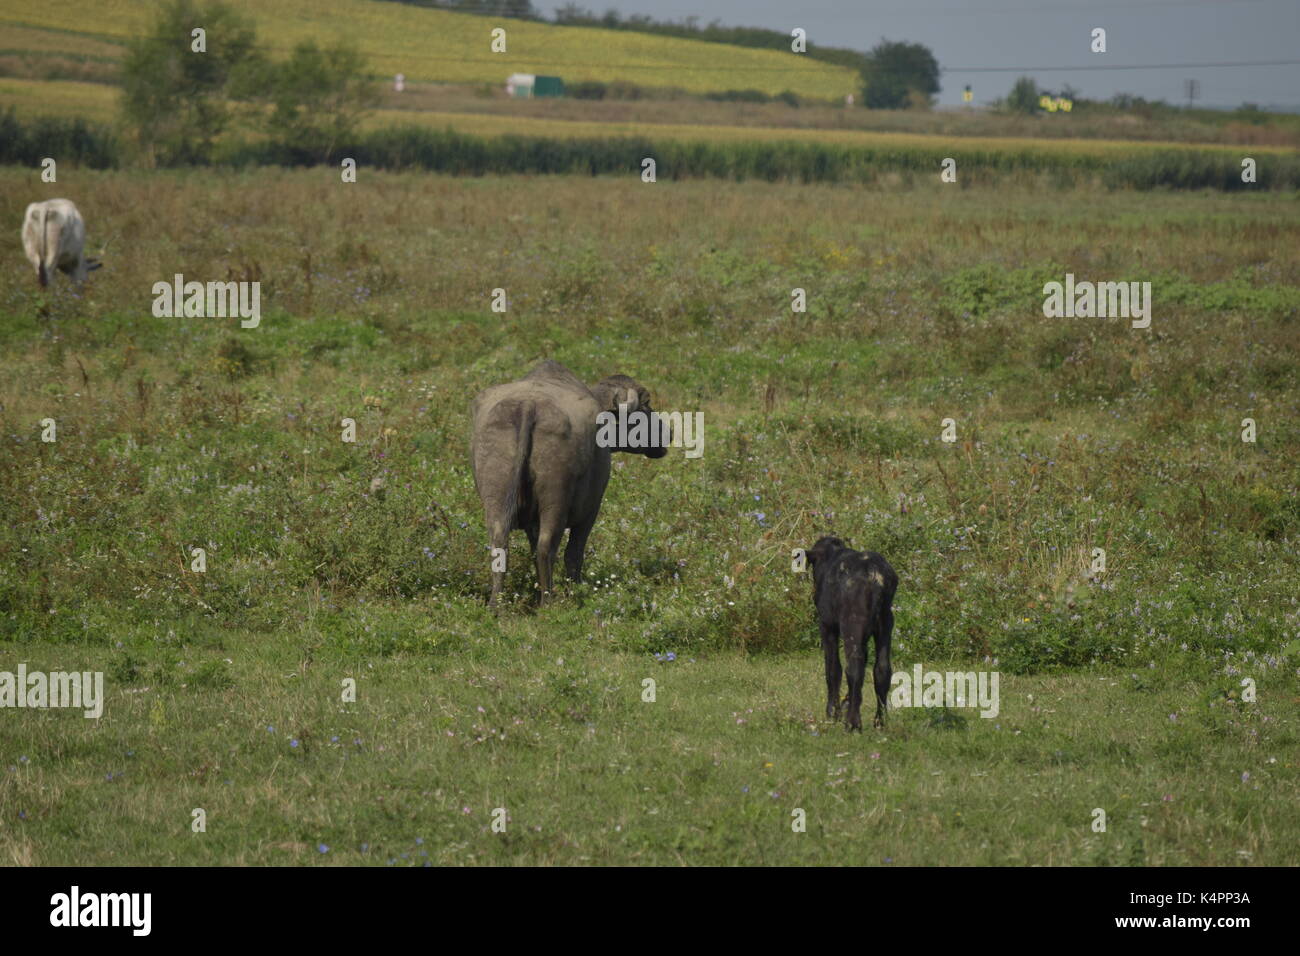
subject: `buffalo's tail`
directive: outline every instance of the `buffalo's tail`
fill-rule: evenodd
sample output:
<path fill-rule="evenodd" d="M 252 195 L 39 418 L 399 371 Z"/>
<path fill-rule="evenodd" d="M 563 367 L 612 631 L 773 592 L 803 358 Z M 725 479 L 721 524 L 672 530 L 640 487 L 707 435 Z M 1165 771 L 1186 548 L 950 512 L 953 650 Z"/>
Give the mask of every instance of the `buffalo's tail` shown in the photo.
<path fill-rule="evenodd" d="M 47 233 L 48 209 L 42 204 L 38 210 L 39 223 L 38 274 L 39 283 L 42 288 L 48 286 L 49 276 L 49 270 L 47 266 L 47 260 L 48 238 Z"/>
<path fill-rule="evenodd" d="M 507 523 L 507 530 L 515 526 L 517 522 L 517 511 L 525 477 L 524 473 L 531 450 L 532 436 L 536 420 L 536 407 L 531 401 L 516 405 L 515 420 L 516 434 L 515 449 L 510 482 L 507 494 L 504 517 Z"/>

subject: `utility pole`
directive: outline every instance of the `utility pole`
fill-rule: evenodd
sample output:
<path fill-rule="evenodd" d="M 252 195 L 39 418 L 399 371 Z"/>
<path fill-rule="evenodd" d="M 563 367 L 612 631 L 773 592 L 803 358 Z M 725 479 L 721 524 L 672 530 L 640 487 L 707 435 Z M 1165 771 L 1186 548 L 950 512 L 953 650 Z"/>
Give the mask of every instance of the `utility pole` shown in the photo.
<path fill-rule="evenodd" d="M 1185 82 L 1185 89 L 1188 102 L 1188 107 L 1191 108 L 1195 100 L 1199 97 L 1200 87 L 1199 80 L 1195 79 L 1187 79 Z"/>

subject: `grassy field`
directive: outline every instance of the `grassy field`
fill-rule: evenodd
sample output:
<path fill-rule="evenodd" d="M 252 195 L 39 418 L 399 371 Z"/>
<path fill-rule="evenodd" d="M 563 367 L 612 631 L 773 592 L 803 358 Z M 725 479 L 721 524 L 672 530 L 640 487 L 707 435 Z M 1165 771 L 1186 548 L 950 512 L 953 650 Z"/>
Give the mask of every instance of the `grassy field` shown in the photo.
<path fill-rule="evenodd" d="M 29 79 L 0 77 L 0 110 L 12 107 L 19 116 L 29 118 L 49 116 L 68 119 L 83 118 L 100 122 L 112 121 L 118 110 L 120 95 L 118 88 L 98 83 L 60 80 L 45 81 Z"/>
<path fill-rule="evenodd" d="M 1183 143 L 1300 146 L 1300 115 L 1271 113 L 1245 119 L 1242 114 L 1212 110 L 1179 111 L 1173 116 L 1082 110 L 1078 112 L 1028 116 L 985 109 L 875 110 L 805 102 L 795 108 L 783 102 L 727 102 L 695 97 L 686 102 L 665 93 L 663 98 L 586 100 L 567 98 L 524 100 L 501 96 L 485 97 L 480 90 L 443 84 L 410 84 L 400 95 L 386 86 L 382 91 L 381 106 L 386 109 L 441 113 L 454 112 L 587 122 L 719 126 L 769 127 L 904 133 L 949 137 L 1060 139 L 1145 140 Z"/>
<path fill-rule="evenodd" d="M 577 123 L 605 131 L 622 123 L 664 132 L 686 125 L 706 128 L 694 136 L 737 135 L 730 128 L 745 126 L 764 138 L 776 138 L 773 129 L 890 133 L 965 139 L 1149 141 L 1162 149 L 1170 143 L 1290 148 L 1300 147 L 1300 116 L 1211 110 L 1085 109 L 1070 114 L 1023 116 L 988 110 L 871 110 L 842 108 L 844 94 L 858 91 L 859 79 L 852 71 L 783 53 L 632 33 L 508 21 L 509 54 L 490 54 L 485 39 L 495 20 L 377 0 L 294 0 L 269 6 L 238 0 L 232 5 L 252 19 L 270 56 L 282 57 L 301 39 L 329 42 L 343 35 L 359 38 L 371 74 L 382 80 L 382 120 L 447 124 L 447 113 L 480 115 L 449 120 L 457 128 L 499 129 L 505 116 L 520 117 L 520 127 L 539 128 L 538 121 L 561 120 L 575 125 L 554 127 L 554 135 L 579 135 Z M 15 106 L 23 116 L 51 114 L 103 121 L 116 113 L 115 87 L 127 40 L 144 29 L 152 16 L 151 4 L 66 2 L 38 10 L 0 1 L 0 108 Z M 577 100 L 517 100 L 504 95 L 504 76 L 515 70 L 560 74 L 571 84 L 587 80 L 633 85 L 645 99 Z M 700 95 L 739 90 L 796 93 L 803 101 L 797 109 L 783 103 L 711 102 Z M 391 76 L 398 71 L 407 75 L 408 87 L 400 96 L 391 90 Z"/>
<path fill-rule="evenodd" d="M 1050 154 L 1056 156 L 1116 157 L 1120 154 L 1143 155 L 1159 152 L 1176 154 L 1190 150 L 1240 154 L 1241 147 L 1228 145 L 1093 139 L 1047 139 L 1035 137 L 962 137 L 954 144 L 934 135 L 917 133 L 723 125 L 589 121 L 508 115 L 379 109 L 369 117 L 367 126 L 376 128 L 411 122 L 476 135 L 496 136 L 511 134 L 557 138 L 616 136 L 652 137 L 656 139 L 708 142 L 792 142 L 911 149 L 941 150 L 947 145 L 957 145 L 964 151 Z M 1251 152 L 1263 155 L 1291 155 L 1296 151 L 1290 147 L 1254 146 Z"/>
<path fill-rule="evenodd" d="M 512 71 L 561 75 L 567 82 L 620 80 L 650 86 L 674 86 L 689 91 L 754 88 L 773 95 L 785 90 L 817 99 L 839 99 L 856 89 L 859 80 L 855 71 L 792 54 L 620 31 L 568 28 L 516 20 L 500 20 L 375 0 L 280 0 L 270 5 L 252 0 L 228 0 L 230 6 L 257 23 L 260 38 L 275 53 L 286 54 L 303 38 L 326 42 L 343 38 L 356 40 L 376 73 L 389 76 L 401 72 L 413 80 L 501 85 Z M 20 45 L 6 36 L 5 29 L 42 30 L 41 46 L 49 53 L 83 53 L 87 39 L 119 43 L 144 31 L 152 17 L 152 5 L 131 0 L 68 0 L 39 11 L 8 0 L 0 6 L 0 50 Z M 500 26 L 507 30 L 507 53 L 491 52 L 491 29 Z"/>
<path fill-rule="evenodd" d="M 367 117 L 368 129 L 411 123 L 483 136 L 526 135 L 561 139 L 616 136 L 633 136 L 669 140 L 719 142 L 801 142 L 849 146 L 942 149 L 946 140 L 932 134 L 885 131 L 718 124 L 706 125 L 696 122 L 643 122 L 632 116 L 625 120 L 600 119 L 588 120 L 507 113 L 380 108 Z M 102 122 L 117 111 L 119 95 L 117 88 L 93 82 L 47 81 L 0 77 L 0 110 L 12 107 L 23 117 L 54 116 L 70 118 L 81 117 Z M 1241 148 L 1219 144 L 1121 140 L 961 135 L 960 150 L 994 153 L 1040 153 L 1063 157 L 1117 157 L 1121 154 L 1144 155 L 1158 152 L 1176 154 L 1192 150 L 1236 154 Z M 1252 155 L 1290 155 L 1295 150 L 1283 146 L 1253 145 Z"/>
<path fill-rule="evenodd" d="M 1141 141 L 964 135 L 959 137 L 876 130 L 622 122 L 608 114 L 596 121 L 453 110 L 444 112 L 388 108 L 375 111 L 352 140 L 335 145 L 335 157 L 350 156 L 369 169 L 423 169 L 456 174 L 549 173 L 618 173 L 640 169 L 644 157 L 655 156 L 661 177 L 878 184 L 895 187 L 931 180 L 948 160 L 956 162 L 962 187 L 1017 186 L 1030 176 L 1068 187 L 1267 189 L 1286 193 L 1300 183 L 1295 151 L 1285 147 Z M 112 87 L 94 83 L 0 78 L 0 109 L 12 112 L 0 148 L 8 162 L 36 163 L 52 152 L 100 166 L 129 165 L 133 154 L 101 119 L 114 113 L 117 95 Z M 322 160 L 321 154 L 268 143 L 265 132 L 245 122 L 221 138 L 214 159 L 234 165 L 294 165 Z M 1246 153 L 1259 165 L 1257 185 L 1242 183 L 1241 162 Z M 92 129 L 75 134 L 61 125 L 88 115 Z"/>
<path fill-rule="evenodd" d="M 61 283 L 40 295 L 12 230 L 0 245 L 0 668 L 104 670 L 108 701 L 98 722 L 68 711 L 0 710 L 0 859 L 8 863 L 429 863 L 1286 864 L 1300 860 L 1298 736 L 1300 392 L 1296 364 L 1300 234 L 1293 196 L 1060 191 L 1049 184 L 997 190 L 889 189 L 571 177 L 470 179 L 368 172 L 348 186 L 332 171 L 61 172 L 57 187 L 12 167 L 0 171 L 0 221 L 18 222 L 25 202 L 55 194 L 76 198 L 106 265 L 78 295 Z M 536 611 L 522 535 L 513 542 L 511 598 L 499 619 L 486 612 L 486 540 L 467 462 L 467 404 L 479 388 L 518 376 L 550 356 L 591 380 L 621 370 L 653 387 L 656 407 L 705 413 L 703 458 L 620 459 L 589 549 L 588 580 Z M 900 573 L 894 667 L 998 671 L 1002 711 L 899 709 L 885 731 L 852 736 L 820 719 L 823 686 L 807 577 L 790 571 L 790 550 L 831 531 L 886 554 Z M 1113 320 L 1042 318 L 1043 281 L 1079 278 L 1153 281 L 1152 329 Z M 152 284 L 179 271 L 189 279 L 261 278 L 263 321 L 153 317 Z M 188 571 L 194 546 L 207 549 L 207 573 Z M 488 311 L 496 287 L 508 290 L 509 313 Z M 791 314 L 792 288 L 808 290 L 808 312 Z M 357 444 L 340 441 L 341 418 L 358 422 Z M 1240 441 L 1242 418 L 1258 421 L 1258 443 Z M 958 442 L 939 441 L 942 419 L 956 420 Z M 207 833 L 190 832 L 192 809 L 207 811 Z M 1108 553 L 1105 574 L 1089 573 L 1096 547 Z M 510 815 L 506 834 L 489 827 L 496 807 Z M 39 440 L 44 418 L 56 419 L 57 442 Z M 340 700 L 345 677 L 358 681 L 356 702 Z M 794 809 L 807 812 L 807 833 L 791 832 Z M 1241 700 L 1243 676 L 1257 682 L 1257 700 Z"/>

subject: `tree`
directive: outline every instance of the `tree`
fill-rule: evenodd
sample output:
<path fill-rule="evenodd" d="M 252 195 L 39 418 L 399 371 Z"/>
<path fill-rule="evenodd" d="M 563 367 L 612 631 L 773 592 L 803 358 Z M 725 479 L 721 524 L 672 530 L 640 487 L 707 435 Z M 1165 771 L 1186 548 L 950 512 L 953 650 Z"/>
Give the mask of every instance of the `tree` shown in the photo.
<path fill-rule="evenodd" d="M 931 51 L 923 45 L 883 40 L 869 52 L 867 62 L 862 71 L 863 91 L 863 106 L 875 109 L 902 109 L 917 101 L 920 96 L 926 104 L 939 89 L 939 66 Z"/>
<path fill-rule="evenodd" d="M 254 27 L 220 1 L 198 5 L 192 0 L 171 0 L 148 33 L 130 43 L 122 70 L 122 115 L 148 165 L 207 161 L 214 143 L 232 121 L 232 111 L 227 99 L 228 89 L 241 72 L 252 67 L 258 60 Z M 197 52 L 193 30 L 203 29 L 203 52 Z"/>
<path fill-rule="evenodd" d="M 531 0 L 450 0 L 446 5 L 450 8 L 466 12 L 487 15 L 524 19 L 536 19 L 537 15 L 531 4 Z"/>
<path fill-rule="evenodd" d="M 286 62 L 265 65 L 258 79 L 263 99 L 269 100 L 273 107 L 264 120 L 273 139 L 314 159 L 328 161 L 336 147 L 356 131 L 360 120 L 377 99 L 377 87 L 365 76 L 365 60 L 356 47 L 344 41 L 323 49 L 312 40 L 299 42 Z"/>
<path fill-rule="evenodd" d="M 1005 102 L 1006 108 L 1013 112 L 1017 112 L 1031 115 L 1037 113 L 1040 108 L 1039 102 L 1040 94 L 1037 83 L 1031 78 L 1026 76 L 1018 79 L 1014 85 Z"/>
<path fill-rule="evenodd" d="M 575 2 L 569 2 L 554 10 L 554 23 L 561 24 L 596 21 L 596 15 L 589 9 L 581 6 Z"/>

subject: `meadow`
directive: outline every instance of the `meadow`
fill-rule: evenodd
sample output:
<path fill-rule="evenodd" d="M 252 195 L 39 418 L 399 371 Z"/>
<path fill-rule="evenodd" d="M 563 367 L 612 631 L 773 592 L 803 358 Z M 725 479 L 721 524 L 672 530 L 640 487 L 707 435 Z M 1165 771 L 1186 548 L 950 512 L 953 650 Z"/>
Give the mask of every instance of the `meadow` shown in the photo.
<path fill-rule="evenodd" d="M 456 177 L 363 170 L 358 184 L 341 184 L 336 170 L 87 171 L 61 168 L 57 186 L 13 166 L 0 171 L 0 221 L 19 222 L 26 201 L 61 194 L 78 200 L 104 268 L 78 293 L 61 282 L 42 295 L 10 229 L 0 249 L 0 668 L 103 670 L 108 700 L 99 721 L 57 709 L 0 711 L 0 858 L 9 863 L 418 863 L 1293 864 L 1300 856 L 1296 706 L 1300 688 L 1297 322 L 1300 234 L 1294 195 L 1069 189 L 1031 178 L 993 188 L 641 181 L 633 175 Z M 487 545 L 467 460 L 469 399 L 482 387 L 517 377 L 548 356 L 590 381 L 619 370 L 651 386 L 657 408 L 705 413 L 704 457 L 620 458 L 589 548 L 588 579 L 537 610 L 523 535 L 512 541 L 510 597 L 499 617 L 486 610 Z M 885 554 L 900 573 L 894 667 L 1000 672 L 1000 715 L 961 709 L 896 709 L 886 729 L 853 736 L 821 719 L 823 686 L 808 576 L 791 570 L 791 551 L 830 531 Z M 1064 277 L 1153 281 L 1153 326 L 1135 331 L 1123 320 L 1042 318 L 1042 284 Z M 174 275 L 261 280 L 262 322 L 152 316 L 152 284 Z M 507 289 L 509 312 L 489 311 L 492 289 Z M 207 572 L 190 571 L 191 547 L 207 550 Z M 357 443 L 341 442 L 341 419 L 357 421 Z M 807 289 L 808 311 L 791 312 L 793 288 Z M 506 834 L 490 828 L 497 807 L 510 815 Z M 1258 441 L 1241 441 L 1245 417 L 1258 422 Z M 207 832 L 191 832 L 193 809 L 206 810 Z M 943 419 L 955 420 L 957 442 L 940 441 Z"/>

